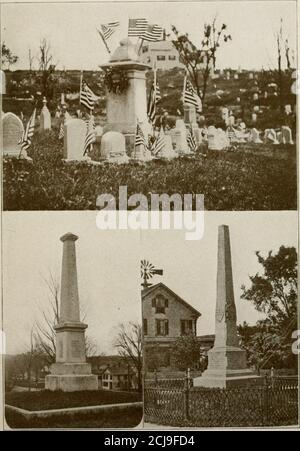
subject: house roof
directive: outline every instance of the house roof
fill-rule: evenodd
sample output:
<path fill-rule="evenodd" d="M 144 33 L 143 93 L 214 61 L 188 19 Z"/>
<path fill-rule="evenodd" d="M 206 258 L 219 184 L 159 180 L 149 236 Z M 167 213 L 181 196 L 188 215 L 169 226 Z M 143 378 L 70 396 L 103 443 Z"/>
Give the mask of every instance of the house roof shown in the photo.
<path fill-rule="evenodd" d="M 117 367 L 110 367 L 106 368 L 106 370 L 102 372 L 104 373 L 107 369 L 112 375 L 128 375 L 128 374 L 132 375 L 133 373 L 132 369 L 127 367 L 119 367 L 115 366 Z"/>
<path fill-rule="evenodd" d="M 176 298 L 176 300 L 192 311 L 197 317 L 201 317 L 201 313 L 184 300 L 163 283 L 159 283 L 143 290 L 142 291 L 142 300 L 144 300 L 148 295 L 153 293 L 154 292 L 158 289 L 163 289 L 167 291 L 170 295 Z"/>

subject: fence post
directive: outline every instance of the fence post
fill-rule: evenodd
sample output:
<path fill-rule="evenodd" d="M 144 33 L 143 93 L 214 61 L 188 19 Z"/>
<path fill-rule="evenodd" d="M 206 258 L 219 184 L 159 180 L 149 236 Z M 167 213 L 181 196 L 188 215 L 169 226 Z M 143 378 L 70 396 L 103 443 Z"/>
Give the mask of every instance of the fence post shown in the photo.
<path fill-rule="evenodd" d="M 190 381 L 190 369 L 188 368 L 185 379 L 184 396 L 184 418 L 185 420 L 189 420 L 190 415 L 189 414 L 189 399 Z"/>
<path fill-rule="evenodd" d="M 269 380 L 267 375 L 265 376 L 264 389 L 263 410 L 263 426 L 268 426 L 269 424 Z"/>

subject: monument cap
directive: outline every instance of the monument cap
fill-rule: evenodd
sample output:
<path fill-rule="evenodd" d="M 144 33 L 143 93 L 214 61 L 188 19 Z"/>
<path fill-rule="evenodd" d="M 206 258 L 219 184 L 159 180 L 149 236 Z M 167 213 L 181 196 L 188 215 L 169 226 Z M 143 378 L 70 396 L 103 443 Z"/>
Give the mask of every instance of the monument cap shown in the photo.
<path fill-rule="evenodd" d="M 110 62 L 115 62 L 134 61 L 138 61 L 139 57 L 136 50 L 136 46 L 130 41 L 131 40 L 127 38 L 120 41 L 120 45 L 115 51 L 110 59 Z"/>
<path fill-rule="evenodd" d="M 79 237 L 71 233 L 68 233 L 64 235 L 59 239 L 63 242 L 68 241 L 77 241 Z"/>

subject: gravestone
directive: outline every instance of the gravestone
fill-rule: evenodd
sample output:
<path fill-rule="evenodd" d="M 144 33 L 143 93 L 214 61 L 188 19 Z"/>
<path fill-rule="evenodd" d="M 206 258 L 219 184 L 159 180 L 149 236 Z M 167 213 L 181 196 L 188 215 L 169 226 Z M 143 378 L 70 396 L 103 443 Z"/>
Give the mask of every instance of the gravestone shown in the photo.
<path fill-rule="evenodd" d="M 134 150 L 136 126 L 137 117 L 140 123 L 148 123 L 147 111 L 146 88 L 146 82 L 145 73 L 150 67 L 140 61 L 136 45 L 132 43 L 129 39 L 125 39 L 120 42 L 120 45 L 111 56 L 109 63 L 101 66 L 104 71 L 109 70 L 113 72 L 114 76 L 114 81 L 117 82 L 120 73 L 124 74 L 128 81 L 128 86 L 121 92 L 114 92 L 107 89 L 106 96 L 106 105 L 107 123 L 103 132 L 114 131 L 124 134 L 126 141 L 126 146 L 130 154 Z"/>
<path fill-rule="evenodd" d="M 294 143 L 292 137 L 292 132 L 290 127 L 286 126 L 282 126 L 281 130 L 282 136 L 282 143 L 285 144 L 293 145 Z"/>
<path fill-rule="evenodd" d="M 218 134 L 218 133 L 217 129 L 213 126 L 209 126 L 207 130 L 208 149 L 211 150 L 219 150 L 219 143 L 217 138 Z"/>
<path fill-rule="evenodd" d="M 171 136 L 167 134 L 164 134 L 164 148 L 154 156 L 159 159 L 171 160 L 178 157 L 178 155 L 173 148 Z"/>
<path fill-rule="evenodd" d="M 187 130 L 184 121 L 181 119 L 177 119 L 174 133 L 175 141 L 175 151 L 179 154 L 181 155 L 190 154 L 191 152 L 188 145 L 187 140 Z"/>
<path fill-rule="evenodd" d="M 256 144 L 260 144 L 264 142 L 260 139 L 260 134 L 258 130 L 256 128 L 252 128 L 250 132 L 249 139 L 249 141 Z"/>
<path fill-rule="evenodd" d="M 81 119 L 72 119 L 66 120 L 64 127 L 64 147 L 63 156 L 66 162 L 79 161 L 89 161 L 89 158 L 83 155 L 84 149 L 85 140 L 87 132 L 87 126 L 85 122 Z"/>
<path fill-rule="evenodd" d="M 126 153 L 125 138 L 121 132 L 110 131 L 103 134 L 101 141 L 101 159 L 108 161 L 109 163 L 124 164 L 129 163 L 129 158 Z"/>
<path fill-rule="evenodd" d="M 225 388 L 245 385 L 257 382 L 257 377 L 251 370 L 247 368 L 247 360 L 246 351 L 241 349 L 239 345 L 239 340 L 237 332 L 237 317 L 234 294 L 230 242 L 229 227 L 225 225 L 220 225 L 218 232 L 218 256 L 217 279 L 217 294 L 215 316 L 215 338 L 214 347 L 208 353 L 208 366 L 207 370 L 203 372 L 202 376 L 194 379 L 194 387 L 198 386 L 210 388 Z"/>
<path fill-rule="evenodd" d="M 19 143 L 23 137 L 24 128 L 23 124 L 19 117 L 14 114 L 10 112 L 3 114 L 2 119 L 3 148 L 3 155 L 10 157 L 20 157 L 21 147 Z M 21 156 L 26 159 L 27 153 L 23 149 Z"/>
<path fill-rule="evenodd" d="M 271 143 L 276 145 L 280 144 L 279 143 L 277 139 L 277 135 L 274 129 L 266 129 L 264 135 L 264 142 L 267 143 Z"/>
<path fill-rule="evenodd" d="M 218 150 L 222 150 L 230 145 L 230 143 L 228 137 L 226 133 L 223 129 L 219 128 L 217 130 L 216 145 L 218 148 Z"/>
<path fill-rule="evenodd" d="M 46 131 L 47 130 L 51 130 L 51 115 L 47 107 L 47 101 L 45 97 L 44 97 L 43 101 L 43 105 L 40 116 L 40 132 Z"/>
<path fill-rule="evenodd" d="M 252 122 L 255 122 L 253 123 L 257 122 L 257 114 L 256 113 L 252 113 Z"/>
<path fill-rule="evenodd" d="M 259 97 L 257 93 L 254 93 L 253 96 L 253 100 L 256 101 L 260 98 Z"/>
<path fill-rule="evenodd" d="M 253 107 L 253 111 L 256 113 L 258 113 L 260 109 L 258 105 L 256 105 Z"/>
<path fill-rule="evenodd" d="M 287 115 L 291 115 L 292 113 L 292 109 L 290 104 L 286 104 L 284 108 L 285 108 L 285 114 Z"/>
<path fill-rule="evenodd" d="M 229 112 L 228 108 L 224 107 L 222 108 L 221 109 L 221 115 L 222 119 L 226 122 L 224 123 L 227 123 L 229 116 Z"/>
<path fill-rule="evenodd" d="M 197 121 L 196 108 L 194 105 L 188 104 L 184 104 L 184 123 L 187 125 L 191 125 L 192 127 L 196 127 L 197 125 Z"/>
<path fill-rule="evenodd" d="M 61 291 L 60 310 L 58 324 L 54 327 L 56 334 L 56 363 L 50 366 L 50 374 L 45 377 L 45 389 L 52 391 L 60 391 L 69 392 L 98 389 L 98 380 L 97 376 L 91 373 L 91 365 L 86 363 L 85 340 L 85 331 L 88 326 L 80 321 L 80 313 L 79 298 L 77 276 L 76 253 L 75 243 L 79 237 L 69 233 L 60 238 L 63 243 L 63 253 L 61 283 Z"/>

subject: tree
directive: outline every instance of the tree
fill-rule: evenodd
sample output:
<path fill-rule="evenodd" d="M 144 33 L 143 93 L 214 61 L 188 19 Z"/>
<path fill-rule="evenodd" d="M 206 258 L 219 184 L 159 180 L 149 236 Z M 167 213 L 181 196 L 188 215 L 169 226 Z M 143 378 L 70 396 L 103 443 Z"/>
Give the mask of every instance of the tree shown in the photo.
<path fill-rule="evenodd" d="M 190 39 L 188 33 L 184 34 L 180 33 L 175 26 L 172 26 L 172 30 L 176 38 L 172 41 L 179 54 L 180 60 L 184 65 L 197 92 L 203 104 L 204 103 L 211 72 L 216 66 L 217 53 L 222 43 L 225 43 L 232 39 L 231 35 L 227 33 L 227 25 L 223 23 L 222 25 L 217 26 L 217 18 L 215 17 L 210 24 L 204 23 L 203 36 L 201 42 L 201 46 L 199 49 Z"/>
<path fill-rule="evenodd" d="M 204 355 L 203 351 L 200 346 L 199 342 L 195 336 L 190 334 L 191 335 L 182 336 L 177 339 L 173 346 L 172 352 L 172 356 L 177 366 L 180 370 L 184 371 L 188 369 L 200 369 L 201 364 L 204 360 Z"/>
<path fill-rule="evenodd" d="M 53 57 L 51 49 L 51 45 L 49 41 L 45 38 L 43 38 L 40 43 L 39 49 L 39 53 L 37 58 L 38 60 L 38 65 L 40 73 L 40 81 L 41 85 L 42 95 L 48 98 L 48 99 L 52 99 L 54 94 L 54 74 L 57 63 L 53 63 Z"/>
<path fill-rule="evenodd" d="M 263 257 L 260 252 L 256 252 L 257 258 L 263 269 L 262 273 L 250 276 L 251 286 L 248 288 L 242 285 L 242 299 L 246 300 L 252 303 L 256 310 L 265 314 L 266 318 L 258 322 L 251 334 L 247 325 L 243 327 L 241 325 L 239 330 L 244 346 L 248 351 L 249 355 L 254 363 L 265 364 L 272 362 L 277 366 L 295 364 L 296 360 L 291 352 L 292 334 L 297 325 L 297 253 L 295 247 L 289 247 L 281 246 L 279 250 L 275 255 L 271 250 L 267 257 Z"/>
<path fill-rule="evenodd" d="M 13 65 L 17 62 L 19 58 L 18 56 L 13 54 L 11 50 L 7 47 L 5 43 L 3 43 L 1 49 L 1 62 L 3 69 L 6 65 L 8 70 L 9 70 L 11 65 Z"/>
<path fill-rule="evenodd" d="M 118 351 L 119 355 L 125 358 L 128 363 L 132 365 L 135 369 L 137 373 L 138 385 L 138 390 L 142 392 L 142 371 L 143 367 L 142 346 L 142 327 L 140 324 L 129 322 L 129 325 L 119 324 L 117 336 L 114 342 L 114 346 Z"/>

